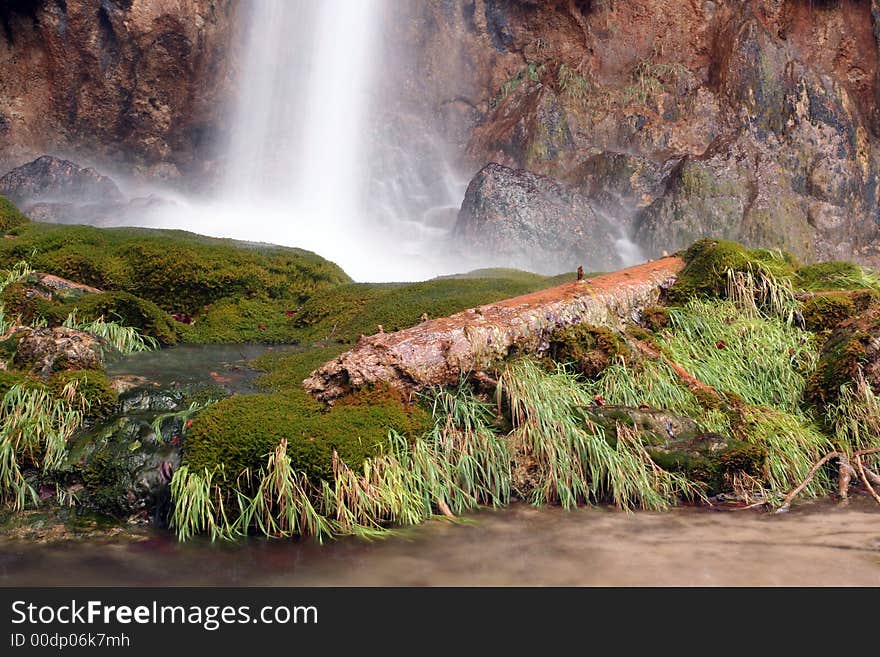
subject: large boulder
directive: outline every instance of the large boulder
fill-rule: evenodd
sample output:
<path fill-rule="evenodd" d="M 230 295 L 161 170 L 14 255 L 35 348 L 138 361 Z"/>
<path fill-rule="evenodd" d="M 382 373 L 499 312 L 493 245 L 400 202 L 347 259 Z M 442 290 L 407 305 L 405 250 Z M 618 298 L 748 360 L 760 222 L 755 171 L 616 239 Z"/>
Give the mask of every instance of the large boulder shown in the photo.
<path fill-rule="evenodd" d="M 17 204 L 24 207 L 40 202 L 52 202 L 56 201 L 86 203 L 107 202 L 122 202 L 124 197 L 113 180 L 90 167 L 83 167 L 73 162 L 48 155 L 44 155 L 9 172 L 0 179 L 0 195 L 5 196 Z"/>
<path fill-rule="evenodd" d="M 23 326 L 14 331 L 13 337 L 17 342 L 14 359 L 14 363 L 17 368 L 29 371 L 33 374 L 45 378 L 63 370 L 90 370 L 102 368 L 103 342 L 101 338 L 90 333 L 66 327 L 38 328 Z"/>
<path fill-rule="evenodd" d="M 521 268 L 548 274 L 572 271 L 580 265 L 589 270 L 612 270 L 620 267 L 622 262 L 615 245 L 616 228 L 597 214 L 587 198 L 552 178 L 491 163 L 478 172 L 468 187 L 454 231 L 455 240 L 464 252 L 486 264 Z"/>

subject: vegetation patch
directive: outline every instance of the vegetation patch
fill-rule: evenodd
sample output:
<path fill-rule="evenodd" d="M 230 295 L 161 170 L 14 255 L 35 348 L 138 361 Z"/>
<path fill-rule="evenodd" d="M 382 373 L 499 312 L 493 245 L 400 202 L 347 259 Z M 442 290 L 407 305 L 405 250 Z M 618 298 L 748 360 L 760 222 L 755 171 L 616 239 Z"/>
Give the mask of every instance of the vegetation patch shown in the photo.
<path fill-rule="evenodd" d="M 764 250 L 750 250 L 737 243 L 724 240 L 704 239 L 697 242 L 686 250 L 683 255 L 686 265 L 677 278 L 675 283 L 668 293 L 668 300 L 674 304 L 682 304 L 693 298 L 702 297 L 726 297 L 731 274 L 762 274 L 775 280 L 791 280 L 794 275 L 796 263 L 793 257 L 783 252 Z"/>
<path fill-rule="evenodd" d="M 619 358 L 628 358 L 630 352 L 623 337 L 608 328 L 580 324 L 563 328 L 554 332 L 548 339 L 548 356 L 558 363 L 569 364 L 580 374 L 586 377 L 594 377 Z"/>
<path fill-rule="evenodd" d="M 880 333 L 880 308 L 871 308 L 865 312 L 842 323 L 831 334 L 823 346 L 816 368 L 809 380 L 805 394 L 806 400 L 820 408 L 837 401 L 843 385 L 852 383 L 863 368 L 878 358 L 877 347 L 877 337 Z"/>
<path fill-rule="evenodd" d="M 832 261 L 803 266 L 797 269 L 795 283 L 802 290 L 810 291 L 877 289 L 880 285 L 880 280 L 877 275 L 862 267 L 851 262 L 841 261 Z"/>
<path fill-rule="evenodd" d="M 27 222 L 16 227 L 14 238 L 0 241 L 0 268 L 25 259 L 36 269 L 108 291 L 123 291 L 152 302 L 166 312 L 197 316 L 209 305 L 228 298 L 283 300 L 292 308 L 314 292 L 350 280 L 337 266 L 312 253 L 303 250 L 209 238 L 185 232 L 127 228 L 100 228 Z"/>
<path fill-rule="evenodd" d="M 84 401 L 84 413 L 86 417 L 95 418 L 104 418 L 110 416 L 117 408 L 118 400 L 116 391 L 110 386 L 110 382 L 105 372 L 101 370 L 77 370 L 57 373 L 51 378 L 50 385 L 53 392 L 60 397 L 64 394 L 65 387 L 72 384 L 77 393 L 78 398 Z"/>
<path fill-rule="evenodd" d="M 0 233 L 6 234 L 14 231 L 30 221 L 14 204 L 4 197 L 0 196 Z"/>
<path fill-rule="evenodd" d="M 184 460 L 191 470 L 199 472 L 222 466 L 230 483 L 246 469 L 255 472 L 283 439 L 287 440 L 287 452 L 294 467 L 311 480 L 332 479 L 334 450 L 347 463 L 355 467 L 387 448 L 389 431 L 413 437 L 425 432 L 429 416 L 417 406 L 406 406 L 392 393 L 385 391 L 369 391 L 360 393 L 328 409 L 301 391 L 284 392 L 233 397 L 213 405 L 195 418 L 185 445 Z"/>

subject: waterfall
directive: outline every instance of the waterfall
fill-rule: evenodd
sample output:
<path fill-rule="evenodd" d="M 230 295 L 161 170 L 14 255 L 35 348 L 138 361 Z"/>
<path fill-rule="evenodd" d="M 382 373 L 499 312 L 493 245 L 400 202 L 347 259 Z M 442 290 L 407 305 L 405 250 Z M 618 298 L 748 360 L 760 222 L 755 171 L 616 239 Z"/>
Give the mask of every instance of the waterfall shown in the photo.
<path fill-rule="evenodd" d="M 174 209 L 161 209 L 150 217 L 150 226 L 188 229 L 200 233 L 309 249 L 339 264 L 357 281 L 418 280 L 458 270 L 439 244 L 446 239 L 467 182 L 456 178 L 442 143 L 422 118 L 399 113 L 394 99 L 381 96 L 394 86 L 394 57 L 386 57 L 382 32 L 385 0 L 261 0 L 248 5 L 236 103 L 230 117 L 228 143 L 222 162 L 225 173 L 221 190 L 210 203 L 178 198 Z"/>
<path fill-rule="evenodd" d="M 325 234 L 356 228 L 355 220 L 361 204 L 364 135 L 367 131 L 365 120 L 375 60 L 376 0 L 321 0 L 263 0 L 254 4 L 246 47 L 239 102 L 233 125 L 226 190 L 232 200 L 241 199 L 283 204 L 303 221 L 297 221 L 300 234 L 313 221 L 315 229 Z"/>

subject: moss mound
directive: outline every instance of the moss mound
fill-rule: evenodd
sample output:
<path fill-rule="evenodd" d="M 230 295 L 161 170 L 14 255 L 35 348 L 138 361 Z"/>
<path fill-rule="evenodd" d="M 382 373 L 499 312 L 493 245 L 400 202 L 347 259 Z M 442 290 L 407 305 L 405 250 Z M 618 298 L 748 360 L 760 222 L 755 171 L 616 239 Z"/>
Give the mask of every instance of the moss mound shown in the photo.
<path fill-rule="evenodd" d="M 657 332 L 667 327 L 670 321 L 669 312 L 664 306 L 651 306 L 642 311 L 640 318 L 640 325 L 644 328 L 652 332 Z"/>
<path fill-rule="evenodd" d="M 808 291 L 844 290 L 853 290 L 865 287 L 865 276 L 861 267 L 851 262 L 841 261 L 830 261 L 801 267 L 797 269 L 795 282 L 798 288 Z"/>
<path fill-rule="evenodd" d="M 41 382 L 23 372 L 12 370 L 0 370 L 0 399 L 15 385 L 20 385 L 25 388 L 31 389 L 44 387 Z"/>
<path fill-rule="evenodd" d="M 704 239 L 697 242 L 687 249 L 683 255 L 686 264 L 673 286 L 668 292 L 668 300 L 675 304 L 682 304 L 695 297 L 722 297 L 726 296 L 727 280 L 727 272 L 754 272 L 762 270 L 781 278 L 794 278 L 796 263 L 792 256 L 783 252 L 779 252 L 762 249 L 750 250 L 737 243 L 725 240 Z"/>
<path fill-rule="evenodd" d="M 629 356 L 629 350 L 623 338 L 608 328 L 585 325 L 575 325 L 554 332 L 548 340 L 549 346 L 547 354 L 553 360 L 559 363 L 572 364 L 579 373 L 587 377 L 594 377 L 602 371 L 618 358 Z"/>
<path fill-rule="evenodd" d="M 0 196 L 0 233 L 9 233 L 25 224 L 29 223 L 29 219 L 10 201 L 4 197 Z"/>
<path fill-rule="evenodd" d="M 198 470 L 223 465 L 229 482 L 246 469 L 253 471 L 266 464 L 266 456 L 285 437 L 288 441 L 288 452 L 295 468 L 302 471 L 314 482 L 332 477 L 332 454 L 335 449 L 340 457 L 353 468 L 358 468 L 363 460 L 382 451 L 390 429 L 409 436 L 419 435 L 430 427 L 430 416 L 423 410 L 414 406 L 406 407 L 391 393 L 382 390 L 360 393 L 327 408 L 301 391 L 291 391 L 234 397 L 220 402 L 201 413 L 194 421 L 184 445 L 184 461 L 191 469 Z"/>
<path fill-rule="evenodd" d="M 63 308 L 64 316 L 76 309 L 78 319 L 91 321 L 101 317 L 108 321 L 117 321 L 123 325 L 135 327 L 144 335 L 152 337 L 164 345 L 173 345 L 180 341 L 183 325 L 177 322 L 154 303 L 126 292 L 109 292 L 100 294 L 88 295 L 76 302 L 68 304 Z"/>
<path fill-rule="evenodd" d="M 227 298 L 282 300 L 294 306 L 314 292 L 350 280 L 340 268 L 312 253 L 303 250 L 209 238 L 185 232 L 126 228 L 100 228 L 30 222 L 17 227 L 14 238 L 0 241 L 0 267 L 8 267 L 20 260 L 27 260 L 34 268 L 109 291 L 125 291 L 154 303 L 166 312 L 178 312 L 195 316 L 203 312 L 206 306 Z"/>
<path fill-rule="evenodd" d="M 76 382 L 78 391 L 88 404 L 86 415 L 93 418 L 102 418 L 110 416 L 117 409 L 118 397 L 116 391 L 111 387 L 110 382 L 105 372 L 98 370 L 79 370 L 62 372 L 54 375 L 50 381 L 50 385 L 55 394 L 60 396 L 63 389 L 69 382 Z"/>
<path fill-rule="evenodd" d="M 808 381 L 804 396 L 807 401 L 821 408 L 838 400 L 841 385 L 851 382 L 860 368 L 864 369 L 867 378 L 872 383 L 880 381 L 880 323 L 880 308 L 872 307 L 863 313 L 842 322 L 831 334 L 822 348 L 818 364 Z"/>

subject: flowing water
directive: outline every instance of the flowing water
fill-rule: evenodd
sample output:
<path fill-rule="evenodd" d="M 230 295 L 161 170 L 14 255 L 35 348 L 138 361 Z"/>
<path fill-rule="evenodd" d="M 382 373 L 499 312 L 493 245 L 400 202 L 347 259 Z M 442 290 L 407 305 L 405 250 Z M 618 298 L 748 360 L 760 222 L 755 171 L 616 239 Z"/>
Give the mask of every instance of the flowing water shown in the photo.
<path fill-rule="evenodd" d="M 383 42 L 385 0 L 262 0 L 249 6 L 237 102 L 230 124 L 229 145 L 223 159 L 227 173 L 220 193 L 208 201 L 178 196 L 134 220 L 154 227 L 184 229 L 203 234 L 306 248 L 337 263 L 358 281 L 418 280 L 461 270 L 462 264 L 453 260 L 443 248 L 467 183 L 454 173 L 441 139 L 430 131 L 427 121 L 395 108 L 395 99 L 380 97 L 380 90 L 395 87 L 385 79 L 379 86 L 377 76 L 395 78 L 394 62 Z"/>
<path fill-rule="evenodd" d="M 436 520 L 372 543 L 350 538 L 320 546 L 313 542 L 251 540 L 233 546 L 199 541 L 181 545 L 165 534 L 145 534 L 136 540 L 116 538 L 44 545 L 0 539 L 0 585 L 121 585 L 144 586 L 181 585 L 286 586 L 601 585 L 880 585 L 880 513 L 871 500 L 855 500 L 846 509 L 825 503 L 802 506 L 783 516 L 750 511 L 720 512 L 686 507 L 665 513 L 625 513 L 603 508 L 580 509 L 570 512 L 555 508 L 537 509 L 523 505 L 473 514 L 463 523 Z"/>

